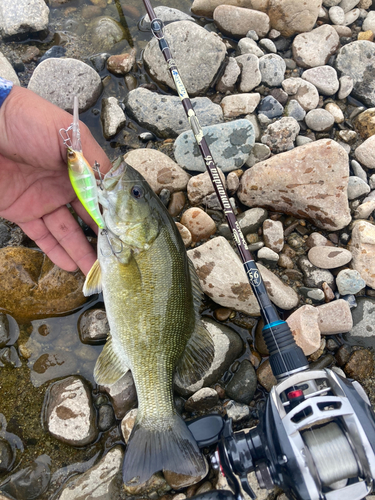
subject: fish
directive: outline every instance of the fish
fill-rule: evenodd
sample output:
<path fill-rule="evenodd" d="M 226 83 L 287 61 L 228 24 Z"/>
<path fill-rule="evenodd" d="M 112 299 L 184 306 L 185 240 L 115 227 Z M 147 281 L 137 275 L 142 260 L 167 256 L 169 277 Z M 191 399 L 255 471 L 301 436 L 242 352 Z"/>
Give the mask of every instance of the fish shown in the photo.
<path fill-rule="evenodd" d="M 138 409 L 136 421 L 128 442 L 123 465 L 123 481 L 125 485 L 137 486 L 143 484 L 156 472 L 163 471 L 193 477 L 204 477 L 208 471 L 206 461 L 185 423 L 175 409 L 173 399 L 173 377 L 186 386 L 196 382 L 211 365 L 214 351 L 212 338 L 201 322 L 199 311 L 202 297 L 198 276 L 188 257 L 178 229 L 165 207 L 140 173 L 126 163 L 115 164 L 105 176 L 99 197 L 107 230 L 100 231 L 98 237 L 98 259 L 87 275 L 83 290 L 85 296 L 102 291 L 110 329 L 110 335 L 95 365 L 94 378 L 98 385 L 114 384 L 129 368 L 132 373 L 138 397 Z"/>
<path fill-rule="evenodd" d="M 99 206 L 98 195 L 98 186 L 94 171 L 83 155 L 80 138 L 79 117 L 79 108 L 78 97 L 74 95 L 73 114 L 73 121 L 68 130 L 61 129 L 60 134 L 67 148 L 67 161 L 69 177 L 73 188 L 78 198 L 86 210 L 101 230 L 105 228 L 105 223 Z M 72 138 L 70 139 L 68 132 L 72 129 Z M 96 167 L 99 171 L 99 166 L 97 163 Z"/>

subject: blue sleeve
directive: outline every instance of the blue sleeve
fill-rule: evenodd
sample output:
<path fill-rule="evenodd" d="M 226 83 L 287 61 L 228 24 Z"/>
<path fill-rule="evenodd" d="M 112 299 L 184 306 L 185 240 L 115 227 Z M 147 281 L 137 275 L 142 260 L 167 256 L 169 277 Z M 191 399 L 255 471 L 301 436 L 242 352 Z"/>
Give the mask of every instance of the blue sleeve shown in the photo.
<path fill-rule="evenodd" d="M 9 94 L 13 86 L 13 82 L 12 82 L 1 77 L 0 78 L 0 108 L 6 98 Z"/>

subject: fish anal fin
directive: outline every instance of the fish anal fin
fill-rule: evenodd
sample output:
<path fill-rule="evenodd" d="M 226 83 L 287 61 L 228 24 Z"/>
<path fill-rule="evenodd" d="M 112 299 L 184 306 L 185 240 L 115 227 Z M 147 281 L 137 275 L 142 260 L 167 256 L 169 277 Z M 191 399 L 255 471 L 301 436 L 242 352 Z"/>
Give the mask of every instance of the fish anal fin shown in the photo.
<path fill-rule="evenodd" d="M 178 384 L 187 387 L 196 383 L 207 371 L 211 366 L 214 356 L 214 346 L 212 338 L 207 330 L 200 320 L 196 320 L 196 327 L 186 346 L 185 350 L 177 365 L 175 376 L 178 380 Z"/>
<path fill-rule="evenodd" d="M 118 381 L 129 369 L 115 352 L 113 348 L 112 339 L 109 337 L 102 351 L 97 360 L 94 371 L 94 379 L 98 385 L 111 385 Z"/>
<path fill-rule="evenodd" d="M 86 277 L 83 288 L 83 293 L 86 297 L 95 294 L 102 292 L 102 278 L 100 265 L 98 260 L 96 260 Z"/>

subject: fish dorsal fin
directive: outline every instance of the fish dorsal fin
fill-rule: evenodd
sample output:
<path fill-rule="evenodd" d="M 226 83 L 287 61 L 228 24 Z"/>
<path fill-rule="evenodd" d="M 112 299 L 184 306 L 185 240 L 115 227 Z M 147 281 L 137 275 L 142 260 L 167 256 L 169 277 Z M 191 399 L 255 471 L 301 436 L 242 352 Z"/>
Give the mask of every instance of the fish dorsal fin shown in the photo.
<path fill-rule="evenodd" d="M 98 385 L 111 385 L 118 381 L 129 369 L 115 352 L 113 348 L 112 339 L 109 335 L 107 342 L 97 360 L 94 371 L 94 376 L 95 380 Z"/>
<path fill-rule="evenodd" d="M 86 297 L 95 294 L 102 292 L 102 278 L 100 265 L 98 260 L 96 260 L 86 277 L 83 288 L 83 293 Z"/>

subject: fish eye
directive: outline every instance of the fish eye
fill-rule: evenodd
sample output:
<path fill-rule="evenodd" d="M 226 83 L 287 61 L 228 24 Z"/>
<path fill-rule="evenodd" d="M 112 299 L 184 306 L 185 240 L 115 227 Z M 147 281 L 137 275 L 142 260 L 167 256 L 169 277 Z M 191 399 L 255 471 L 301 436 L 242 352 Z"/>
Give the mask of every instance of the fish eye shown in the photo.
<path fill-rule="evenodd" d="M 131 195 L 136 199 L 142 198 L 144 194 L 143 188 L 137 185 L 134 185 L 131 190 Z"/>

